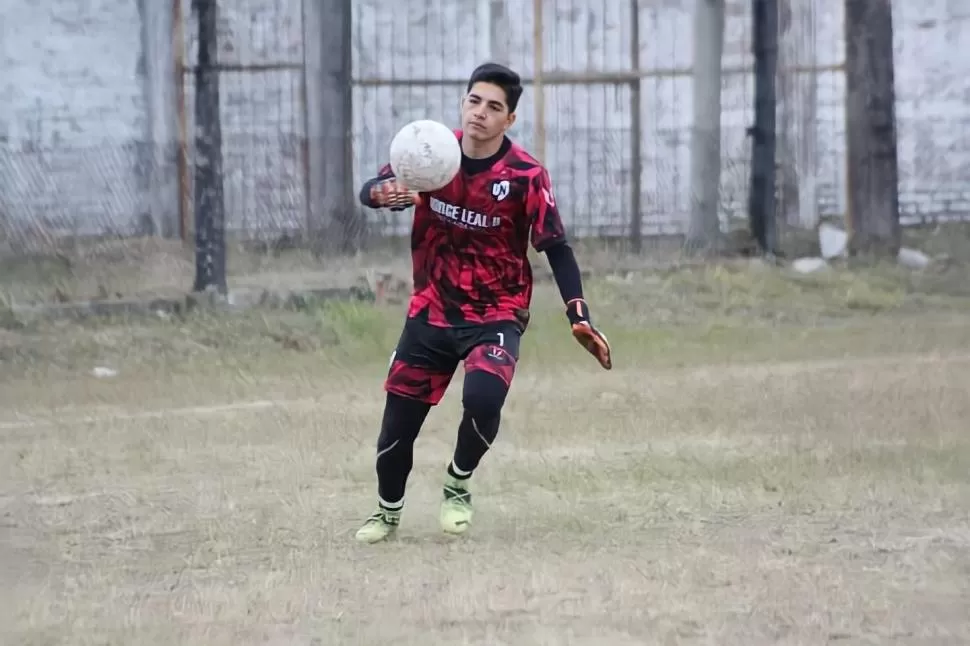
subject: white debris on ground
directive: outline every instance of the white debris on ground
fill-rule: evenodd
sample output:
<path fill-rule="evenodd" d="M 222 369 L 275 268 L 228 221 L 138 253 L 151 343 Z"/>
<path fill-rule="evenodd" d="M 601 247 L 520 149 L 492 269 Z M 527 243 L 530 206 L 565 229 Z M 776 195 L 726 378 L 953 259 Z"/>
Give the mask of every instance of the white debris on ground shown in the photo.
<path fill-rule="evenodd" d="M 822 259 L 829 260 L 835 258 L 846 257 L 848 250 L 848 234 L 843 230 L 833 225 L 823 222 L 818 229 L 820 251 Z M 923 269 L 930 264 L 931 258 L 926 254 L 916 249 L 903 247 L 898 251 L 897 262 L 901 265 L 913 269 Z M 815 268 L 816 264 L 804 264 L 805 267 L 811 266 Z"/>
<path fill-rule="evenodd" d="M 918 250 L 904 247 L 900 249 L 896 260 L 902 265 L 914 269 L 922 269 L 928 266 L 931 261 L 930 257 L 924 253 Z"/>
<path fill-rule="evenodd" d="M 796 259 L 790 267 L 796 272 L 802 274 L 809 274 L 829 269 L 829 266 L 825 258 L 819 257 L 805 257 Z"/>
<path fill-rule="evenodd" d="M 822 223 L 818 229 L 820 249 L 820 253 L 823 259 L 830 259 L 843 256 L 847 253 L 848 241 L 848 236 L 846 232 L 834 226 L 827 223 Z"/>

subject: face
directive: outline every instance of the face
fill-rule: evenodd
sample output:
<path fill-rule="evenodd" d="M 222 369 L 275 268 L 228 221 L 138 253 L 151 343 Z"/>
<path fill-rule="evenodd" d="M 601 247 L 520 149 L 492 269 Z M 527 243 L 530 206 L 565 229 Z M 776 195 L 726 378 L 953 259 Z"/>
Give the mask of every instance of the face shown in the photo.
<path fill-rule="evenodd" d="M 509 112 L 504 90 L 496 85 L 484 82 L 478 82 L 473 85 L 463 99 L 461 107 L 461 120 L 463 132 L 473 139 L 480 141 L 487 141 L 502 136 L 515 120 L 515 114 Z"/>

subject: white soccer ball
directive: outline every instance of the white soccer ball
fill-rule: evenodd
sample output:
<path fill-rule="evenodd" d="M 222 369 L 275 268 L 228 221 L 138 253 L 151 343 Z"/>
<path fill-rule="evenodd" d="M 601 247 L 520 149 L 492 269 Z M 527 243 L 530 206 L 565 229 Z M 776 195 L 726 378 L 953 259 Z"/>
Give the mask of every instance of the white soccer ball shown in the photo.
<path fill-rule="evenodd" d="M 416 120 L 402 127 L 390 143 L 389 160 L 391 168 L 395 175 L 407 188 L 419 192 L 428 192 L 438 190 L 449 184 L 460 170 L 462 153 L 458 139 L 454 132 L 444 124 L 433 120 Z"/>

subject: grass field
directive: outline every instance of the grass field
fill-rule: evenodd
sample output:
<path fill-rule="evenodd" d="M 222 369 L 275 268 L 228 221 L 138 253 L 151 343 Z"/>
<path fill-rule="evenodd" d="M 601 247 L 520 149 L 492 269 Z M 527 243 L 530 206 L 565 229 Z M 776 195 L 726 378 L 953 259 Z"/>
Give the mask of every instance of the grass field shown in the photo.
<path fill-rule="evenodd" d="M 469 534 L 455 541 L 438 533 L 436 518 L 441 478 L 453 446 L 461 393 L 456 387 L 432 413 L 418 444 L 405 515 L 396 542 L 358 546 L 351 535 L 374 505 L 373 455 L 382 402 L 381 377 L 401 323 L 401 306 L 340 305 L 303 312 L 198 313 L 189 319 L 17 325 L 0 332 L 0 643 L 23 645 L 273 645 L 480 644 L 496 645 L 769 644 L 970 644 L 970 299 L 893 270 L 796 277 L 772 268 L 716 266 L 588 283 L 593 311 L 616 347 L 616 369 L 605 373 L 570 339 L 551 285 L 543 285 L 498 440 L 473 481 L 479 515 Z M 109 379 L 89 374 L 98 365 L 119 371 Z"/>

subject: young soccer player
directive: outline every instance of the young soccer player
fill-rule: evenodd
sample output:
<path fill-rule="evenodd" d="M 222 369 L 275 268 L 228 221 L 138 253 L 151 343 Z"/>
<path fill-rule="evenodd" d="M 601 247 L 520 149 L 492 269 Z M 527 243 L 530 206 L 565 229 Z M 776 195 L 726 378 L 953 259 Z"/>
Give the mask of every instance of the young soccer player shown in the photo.
<path fill-rule="evenodd" d="M 443 532 L 462 534 L 474 516 L 468 480 L 497 436 L 501 412 L 518 360 L 520 339 L 527 326 L 534 279 L 527 254 L 529 244 L 548 257 L 575 338 L 608 370 L 612 364 L 609 342 L 592 324 L 582 288 L 581 275 L 564 230 L 546 168 L 505 135 L 516 119 L 515 111 L 523 90 L 518 74 L 506 67 L 488 62 L 472 72 L 461 106 L 461 129 L 456 131 L 463 151 L 461 169 L 450 185 L 430 193 L 414 194 L 398 183 L 387 165 L 361 188 L 360 200 L 367 207 L 401 209 L 414 205 L 412 236 L 413 289 L 404 329 L 392 358 L 385 384 L 386 402 L 377 447 L 378 508 L 356 533 L 357 540 L 368 543 L 383 541 L 397 529 L 404 503 L 406 482 L 413 465 L 413 444 L 431 407 L 440 402 L 461 360 L 465 368 L 462 399 L 464 412 L 458 427 L 456 448 L 446 471 L 439 521 Z"/>

